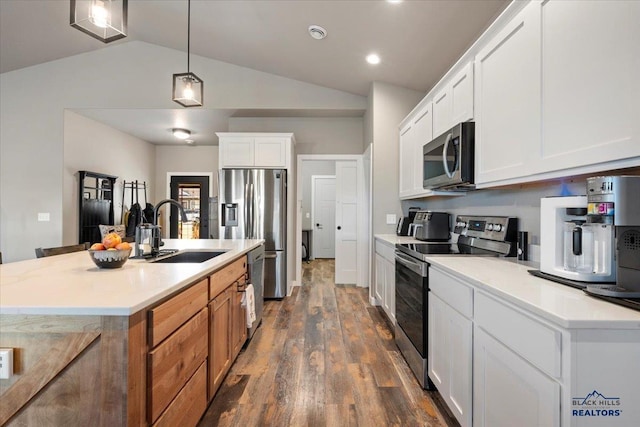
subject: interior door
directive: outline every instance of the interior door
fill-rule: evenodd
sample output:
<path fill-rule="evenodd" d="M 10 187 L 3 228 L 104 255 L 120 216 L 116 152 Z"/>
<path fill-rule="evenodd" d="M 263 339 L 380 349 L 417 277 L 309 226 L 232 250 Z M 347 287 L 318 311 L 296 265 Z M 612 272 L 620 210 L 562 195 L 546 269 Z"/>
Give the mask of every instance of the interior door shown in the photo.
<path fill-rule="evenodd" d="M 357 256 L 358 196 L 357 190 L 358 184 L 357 161 L 336 161 L 336 200 L 335 253 L 335 284 L 357 284 Z"/>
<path fill-rule="evenodd" d="M 188 222 L 182 222 L 181 217 L 177 212 L 177 208 L 172 205 L 169 223 L 170 225 L 170 237 L 175 238 L 192 239 L 205 238 L 209 237 L 209 176 L 172 176 L 170 184 L 170 197 L 175 200 L 179 201 L 182 205 L 188 218 Z"/>
<path fill-rule="evenodd" d="M 314 258 L 335 258 L 335 252 L 336 190 L 336 180 L 335 176 L 312 176 L 312 194 L 313 199 L 312 203 L 313 243 L 313 250 Z"/>

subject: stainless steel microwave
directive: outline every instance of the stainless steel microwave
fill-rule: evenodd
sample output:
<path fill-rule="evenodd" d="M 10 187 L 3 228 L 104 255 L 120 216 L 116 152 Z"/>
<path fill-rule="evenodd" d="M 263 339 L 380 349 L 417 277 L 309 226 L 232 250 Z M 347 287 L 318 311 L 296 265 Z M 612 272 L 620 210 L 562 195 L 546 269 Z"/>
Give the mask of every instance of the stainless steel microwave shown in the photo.
<path fill-rule="evenodd" d="M 423 146 L 423 189 L 453 190 L 467 190 L 475 188 L 474 181 L 474 140 L 475 122 L 464 122 L 457 125 Z"/>

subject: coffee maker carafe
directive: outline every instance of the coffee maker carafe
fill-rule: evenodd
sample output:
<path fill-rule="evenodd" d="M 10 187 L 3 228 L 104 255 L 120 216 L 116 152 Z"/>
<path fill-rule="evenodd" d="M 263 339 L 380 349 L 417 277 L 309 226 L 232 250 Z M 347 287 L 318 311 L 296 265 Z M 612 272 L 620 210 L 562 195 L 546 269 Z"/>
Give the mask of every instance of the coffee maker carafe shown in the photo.
<path fill-rule="evenodd" d="M 543 274 L 561 278 L 578 287 L 584 287 L 592 283 L 614 283 L 616 274 L 614 259 L 614 231 L 610 211 L 590 213 L 588 209 L 588 196 L 572 196 L 570 197 L 549 197 L 541 200 L 541 261 L 540 270 Z"/>
<path fill-rule="evenodd" d="M 159 251 L 159 241 L 160 233 L 159 226 L 146 223 L 142 223 L 136 227 L 135 242 L 135 258 L 144 258 L 156 256 Z"/>

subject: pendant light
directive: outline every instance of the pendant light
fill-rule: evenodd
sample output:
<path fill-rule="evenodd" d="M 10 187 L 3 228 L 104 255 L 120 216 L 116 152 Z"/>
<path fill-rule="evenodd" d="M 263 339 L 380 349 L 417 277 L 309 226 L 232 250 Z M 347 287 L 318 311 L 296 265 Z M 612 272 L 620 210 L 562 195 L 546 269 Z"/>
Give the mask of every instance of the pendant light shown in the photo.
<path fill-rule="evenodd" d="M 187 72 L 185 73 L 173 74 L 173 101 L 185 107 L 195 107 L 203 105 L 203 81 L 193 73 L 190 72 L 190 0 L 188 0 L 188 25 L 187 48 Z"/>
<path fill-rule="evenodd" d="M 111 42 L 126 37 L 127 25 L 127 6 L 128 0 L 70 0 L 70 25 L 75 28 L 105 43 Z"/>

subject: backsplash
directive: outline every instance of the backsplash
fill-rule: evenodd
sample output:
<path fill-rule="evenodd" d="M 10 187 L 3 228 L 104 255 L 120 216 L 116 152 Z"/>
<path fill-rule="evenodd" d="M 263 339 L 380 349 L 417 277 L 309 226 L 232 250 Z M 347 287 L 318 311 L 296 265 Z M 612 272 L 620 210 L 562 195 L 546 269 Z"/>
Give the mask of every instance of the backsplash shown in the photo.
<path fill-rule="evenodd" d="M 546 182 L 525 184 L 499 188 L 479 190 L 468 192 L 466 196 L 454 197 L 439 197 L 417 200 L 402 201 L 403 216 L 407 214 L 409 208 L 414 206 L 434 211 L 444 211 L 456 216 L 461 214 L 470 215 L 516 216 L 519 220 L 518 230 L 529 232 L 529 257 L 531 261 L 539 262 L 540 229 L 540 198 L 555 196 L 586 195 L 586 176 Z M 637 174 L 639 170 L 635 169 L 633 174 Z"/>

